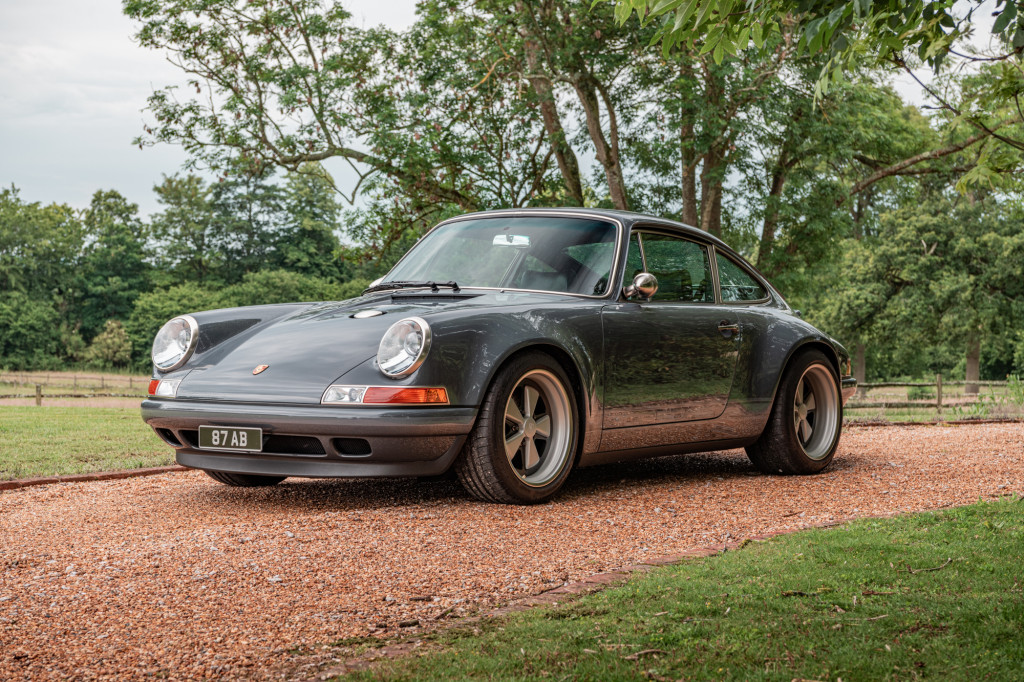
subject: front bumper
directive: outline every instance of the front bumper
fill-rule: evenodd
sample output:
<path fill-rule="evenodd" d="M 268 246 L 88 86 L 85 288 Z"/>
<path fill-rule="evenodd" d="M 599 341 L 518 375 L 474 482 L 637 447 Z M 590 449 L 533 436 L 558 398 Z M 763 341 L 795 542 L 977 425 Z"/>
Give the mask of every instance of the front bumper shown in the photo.
<path fill-rule="evenodd" d="M 388 407 L 384 408 L 280 405 L 149 399 L 142 402 L 142 417 L 162 439 L 175 449 L 177 462 L 188 467 L 236 473 L 312 477 L 361 477 L 438 475 L 447 470 L 457 456 L 476 418 L 477 408 L 457 407 Z M 197 433 L 199 425 L 259 427 L 264 433 L 264 453 L 235 453 L 199 449 Z"/>

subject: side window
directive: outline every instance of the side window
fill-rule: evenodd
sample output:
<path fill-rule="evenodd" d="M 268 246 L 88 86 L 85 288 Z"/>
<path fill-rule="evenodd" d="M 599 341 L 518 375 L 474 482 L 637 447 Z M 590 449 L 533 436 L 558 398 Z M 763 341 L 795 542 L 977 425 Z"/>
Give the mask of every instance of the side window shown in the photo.
<path fill-rule="evenodd" d="M 716 253 L 716 260 L 723 302 L 735 302 L 760 300 L 768 297 L 768 293 L 762 285 L 741 267 L 721 254 Z"/>
<path fill-rule="evenodd" d="M 658 289 L 652 300 L 658 301 L 715 302 L 709 256 L 707 247 L 691 241 L 664 235 L 646 233 L 642 235 L 643 250 L 649 272 L 658 279 Z"/>

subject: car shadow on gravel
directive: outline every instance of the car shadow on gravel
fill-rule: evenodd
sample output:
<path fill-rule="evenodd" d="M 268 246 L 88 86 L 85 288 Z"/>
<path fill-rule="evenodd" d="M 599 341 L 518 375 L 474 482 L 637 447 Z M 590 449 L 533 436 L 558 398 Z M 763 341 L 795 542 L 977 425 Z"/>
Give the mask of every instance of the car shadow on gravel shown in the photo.
<path fill-rule="evenodd" d="M 196 478 L 197 485 L 188 486 L 181 492 L 208 507 L 220 507 L 223 511 L 244 513 L 257 505 L 262 511 L 303 512 L 374 511 L 404 507 L 431 506 L 442 504 L 481 504 L 468 495 L 453 476 L 426 478 L 356 479 L 290 479 L 276 486 L 264 488 L 233 488 Z M 608 464 L 574 471 L 562 491 L 550 504 L 569 501 L 577 502 L 590 497 L 599 498 L 612 491 L 616 493 L 653 486 L 689 484 L 761 476 L 740 449 L 720 452 L 674 455 L 653 459 Z M 838 460 L 828 470 L 845 469 L 851 466 L 851 462 Z"/>

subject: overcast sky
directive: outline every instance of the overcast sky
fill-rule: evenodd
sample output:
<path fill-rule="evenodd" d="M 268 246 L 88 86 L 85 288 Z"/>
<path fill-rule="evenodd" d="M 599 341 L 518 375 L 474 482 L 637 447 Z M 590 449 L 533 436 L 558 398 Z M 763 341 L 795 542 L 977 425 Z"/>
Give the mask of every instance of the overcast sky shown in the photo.
<path fill-rule="evenodd" d="M 132 41 L 133 23 L 122 15 L 119 0 L 0 0 L 0 186 L 17 185 L 26 201 L 67 203 L 76 208 L 86 207 L 97 189 L 118 189 L 147 216 L 159 210 L 152 189 L 164 175 L 179 171 L 186 157 L 179 148 L 165 145 L 140 150 L 130 143 L 142 130 L 146 98 L 156 87 L 181 82 L 180 73 L 155 52 L 138 48 Z M 370 26 L 382 23 L 399 30 L 413 23 L 415 0 L 350 0 L 343 2 L 359 25 Z M 905 98 L 920 101 L 919 88 L 905 79 L 897 86 Z"/>
<path fill-rule="evenodd" d="M 18 186 L 23 200 L 64 203 L 85 208 L 97 189 L 117 189 L 148 215 L 158 210 L 152 186 L 180 169 L 186 157 L 180 149 L 166 144 L 141 150 L 130 142 L 142 132 L 146 99 L 153 89 L 181 81 L 179 72 L 155 52 L 137 47 L 132 41 L 133 23 L 122 15 L 120 0 L 0 0 L 0 187 Z M 398 30 L 413 23 L 415 0 L 350 0 L 343 2 L 359 25 L 385 24 Z"/>

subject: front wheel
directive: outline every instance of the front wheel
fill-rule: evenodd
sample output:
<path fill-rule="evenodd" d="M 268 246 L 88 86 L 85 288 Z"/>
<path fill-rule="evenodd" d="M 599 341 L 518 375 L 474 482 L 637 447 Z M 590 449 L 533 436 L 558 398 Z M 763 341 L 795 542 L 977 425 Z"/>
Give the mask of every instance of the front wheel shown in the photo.
<path fill-rule="evenodd" d="M 749 458 L 762 472 L 776 474 L 811 474 L 820 472 L 832 461 L 840 438 L 843 409 L 838 378 L 829 360 L 820 351 L 808 351 L 795 359 L 782 378 L 768 422 L 759 440 L 746 449 Z"/>
<path fill-rule="evenodd" d="M 285 476 L 277 476 L 255 475 L 208 470 L 204 470 L 206 474 L 218 482 L 234 487 L 263 487 L 276 485 L 285 479 Z"/>
<path fill-rule="evenodd" d="M 578 438 L 578 416 L 576 399 L 565 371 L 551 356 L 543 353 L 530 353 L 514 359 L 499 371 L 486 396 L 478 418 L 456 465 L 456 474 L 468 492 L 481 500 L 512 504 L 534 504 L 550 499 L 563 484 L 572 466 Z"/>

